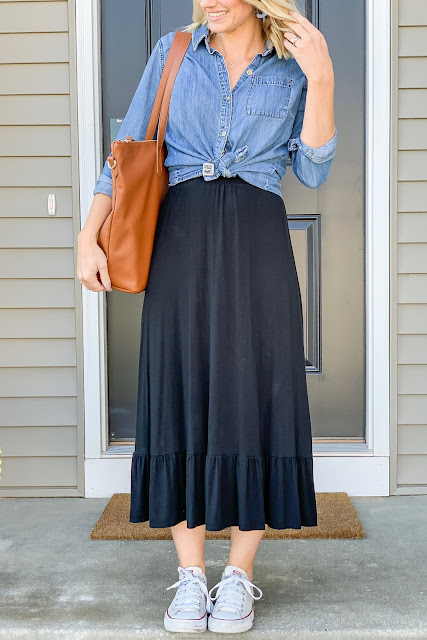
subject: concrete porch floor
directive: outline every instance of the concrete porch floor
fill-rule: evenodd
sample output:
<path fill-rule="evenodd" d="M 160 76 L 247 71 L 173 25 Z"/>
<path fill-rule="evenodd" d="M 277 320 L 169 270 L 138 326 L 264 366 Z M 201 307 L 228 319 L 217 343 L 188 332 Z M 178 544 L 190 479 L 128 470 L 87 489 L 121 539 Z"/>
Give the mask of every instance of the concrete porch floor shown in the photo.
<path fill-rule="evenodd" d="M 94 639 L 123 640 L 136 638 L 197 637 L 226 637 L 208 631 L 202 634 L 171 634 L 163 629 L 163 615 L 176 591 L 165 589 L 178 579 L 178 563 L 173 541 L 92 541 L 88 536 L 109 499 L 59 498 L 1 498 L 0 506 L 0 639 L 15 640 Z M 368 498 L 351 498 L 368 536 L 363 540 L 262 540 L 256 557 L 253 582 L 263 590 L 263 597 L 254 605 L 255 619 L 253 628 L 241 636 L 274 640 L 301 639 L 427 639 L 427 495 Z M 208 589 L 217 582 L 226 563 L 229 541 L 206 540 L 206 558 Z"/>

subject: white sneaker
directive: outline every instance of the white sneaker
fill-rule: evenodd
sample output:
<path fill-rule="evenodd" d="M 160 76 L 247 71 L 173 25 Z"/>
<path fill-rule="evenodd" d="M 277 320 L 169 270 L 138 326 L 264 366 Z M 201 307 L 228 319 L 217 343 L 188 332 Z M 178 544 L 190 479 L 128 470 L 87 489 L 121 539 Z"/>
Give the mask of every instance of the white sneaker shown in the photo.
<path fill-rule="evenodd" d="M 207 630 L 207 613 L 213 610 L 213 604 L 209 597 L 206 577 L 200 566 L 192 566 L 184 568 L 179 565 L 178 570 L 180 579 L 165 590 L 178 587 L 177 591 L 170 605 L 166 611 L 164 617 L 164 626 L 167 631 L 182 632 L 202 632 Z"/>
<path fill-rule="evenodd" d="M 215 632 L 228 633 L 236 633 L 248 630 L 253 626 L 254 615 L 253 604 L 253 599 L 258 600 L 262 597 L 262 591 L 250 581 L 246 572 L 242 569 L 234 565 L 228 565 L 223 572 L 221 580 L 208 592 L 212 602 L 216 600 L 213 610 L 208 619 L 208 629 Z M 210 593 L 218 587 L 217 595 L 212 598 Z M 255 596 L 253 592 L 253 587 L 259 591 L 260 596 Z"/>

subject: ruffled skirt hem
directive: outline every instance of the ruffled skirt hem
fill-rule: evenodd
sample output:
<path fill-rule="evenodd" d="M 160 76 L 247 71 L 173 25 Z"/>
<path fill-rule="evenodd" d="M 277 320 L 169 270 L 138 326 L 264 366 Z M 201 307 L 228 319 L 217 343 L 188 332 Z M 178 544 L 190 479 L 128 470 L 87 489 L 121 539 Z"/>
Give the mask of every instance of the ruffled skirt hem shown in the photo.
<path fill-rule="evenodd" d="M 205 524 L 208 531 L 218 531 L 230 526 L 239 526 L 240 530 L 264 529 L 266 524 L 273 529 L 299 529 L 303 526 L 317 526 L 317 514 L 313 478 L 313 457 L 283 457 L 267 455 L 248 456 L 235 454 L 215 455 L 181 452 L 153 455 L 133 452 L 131 471 L 131 500 L 129 521 L 135 523 L 148 521 L 151 528 L 170 527 L 186 519 L 188 529 Z"/>

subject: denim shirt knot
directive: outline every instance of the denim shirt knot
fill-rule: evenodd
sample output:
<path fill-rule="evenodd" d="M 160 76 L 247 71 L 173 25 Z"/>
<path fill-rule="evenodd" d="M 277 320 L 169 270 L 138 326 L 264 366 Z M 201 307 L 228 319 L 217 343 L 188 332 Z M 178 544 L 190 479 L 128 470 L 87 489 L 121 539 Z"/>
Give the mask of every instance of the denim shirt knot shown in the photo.
<path fill-rule="evenodd" d="M 294 140 L 290 140 L 288 146 L 287 145 L 288 150 L 292 151 L 293 150 L 297 150 L 298 148 L 298 143 L 296 139 L 292 139 Z"/>
<path fill-rule="evenodd" d="M 229 168 L 233 163 L 237 163 L 244 158 L 245 158 L 248 152 L 248 146 L 246 145 L 234 151 L 227 152 L 214 162 L 214 167 L 222 176 L 227 177 L 236 177 L 237 173 L 232 169 L 234 168 Z M 215 176 L 205 176 L 205 180 L 210 180 L 215 179 Z"/>
<path fill-rule="evenodd" d="M 330 140 L 316 148 L 308 145 L 300 138 L 303 122 L 307 90 L 307 79 L 295 59 L 278 58 L 270 39 L 266 43 L 264 51 L 256 54 L 232 88 L 225 60 L 220 52 L 210 45 L 209 28 L 202 23 L 192 34 L 192 38 L 178 72 L 172 92 L 165 136 L 166 155 L 165 164 L 169 173 L 169 186 L 200 175 L 206 180 L 215 180 L 218 176 L 231 177 L 238 176 L 256 186 L 281 196 L 281 180 L 285 174 L 288 157 L 298 181 L 311 188 L 317 188 L 326 180 L 337 148 L 337 129 Z M 176 32 L 171 31 L 158 40 L 150 56 L 125 117 L 121 124 L 116 139 L 124 139 L 129 133 L 136 140 L 144 140 L 166 58 Z M 97 181 L 93 194 L 101 192 L 112 196 L 112 178 L 107 159 Z"/>

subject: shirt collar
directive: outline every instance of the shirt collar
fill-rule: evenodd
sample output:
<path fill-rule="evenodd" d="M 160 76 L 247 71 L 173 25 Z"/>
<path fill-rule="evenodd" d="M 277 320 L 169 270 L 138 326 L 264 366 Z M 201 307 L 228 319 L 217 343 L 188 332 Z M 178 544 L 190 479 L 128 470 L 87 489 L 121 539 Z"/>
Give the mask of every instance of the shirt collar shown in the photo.
<path fill-rule="evenodd" d="M 202 40 L 205 39 L 205 43 L 209 53 L 213 53 L 213 51 L 209 45 L 209 29 L 207 25 L 202 24 L 194 30 L 192 34 L 192 38 L 193 50 L 195 51 Z M 266 43 L 265 51 L 260 56 L 265 56 L 270 52 L 272 48 L 272 44 L 269 38 Z"/>

